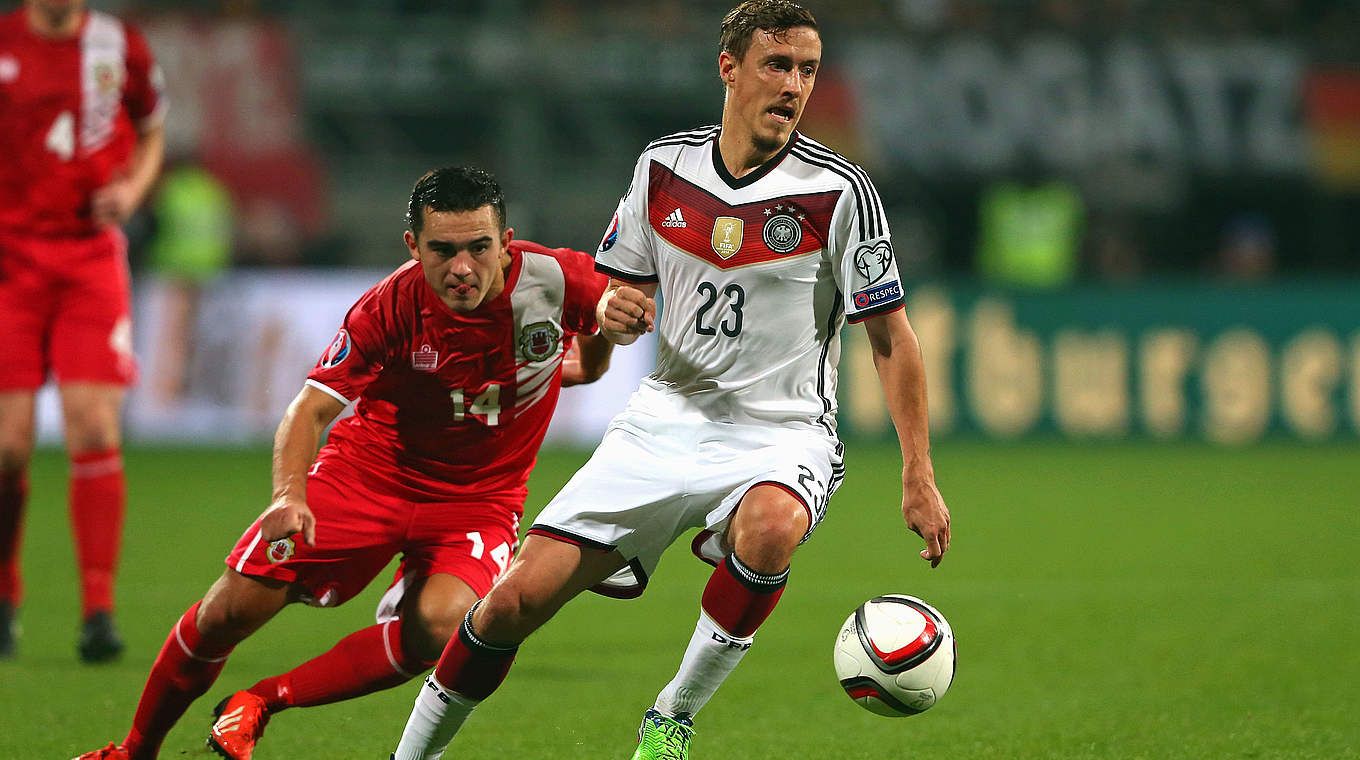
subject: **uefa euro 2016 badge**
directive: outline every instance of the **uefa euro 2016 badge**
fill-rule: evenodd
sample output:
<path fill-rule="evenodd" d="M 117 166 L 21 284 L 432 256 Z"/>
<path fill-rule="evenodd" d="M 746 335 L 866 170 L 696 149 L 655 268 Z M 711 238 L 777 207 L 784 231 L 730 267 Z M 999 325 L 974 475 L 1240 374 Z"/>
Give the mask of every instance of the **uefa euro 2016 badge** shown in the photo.
<path fill-rule="evenodd" d="M 599 246 L 599 252 L 605 252 L 611 249 L 617 241 L 619 229 L 619 214 L 616 212 Z"/>
<path fill-rule="evenodd" d="M 542 321 L 527 325 L 522 328 L 519 344 L 520 351 L 528 359 L 532 361 L 541 361 L 548 358 L 556 353 L 560 344 L 561 334 L 560 330 L 551 321 Z"/>
<path fill-rule="evenodd" d="M 738 218 L 723 216 L 715 219 L 711 240 L 712 250 L 725 261 L 738 253 L 742 245 L 744 230 L 744 222 Z"/>
<path fill-rule="evenodd" d="M 266 553 L 268 558 L 271 563 L 279 563 L 287 560 L 295 553 L 295 545 L 292 539 L 288 538 L 282 538 L 269 543 Z"/>
<path fill-rule="evenodd" d="M 801 212 L 797 212 L 797 216 L 792 215 L 797 211 L 791 204 L 786 208 L 783 204 L 778 204 L 772 209 L 764 209 L 764 214 L 768 217 L 762 229 L 762 238 L 767 247 L 773 252 L 780 254 L 786 254 L 794 251 L 802 243 L 802 229 L 801 220 L 805 217 Z"/>
<path fill-rule="evenodd" d="M 437 369 L 439 352 L 433 350 L 429 344 L 422 344 L 420 350 L 411 352 L 411 363 L 414 370 L 425 372 L 432 372 Z"/>
<path fill-rule="evenodd" d="M 332 368 L 343 362 L 350 353 L 350 340 L 347 330 L 341 328 L 333 339 L 331 343 L 322 356 L 318 365 L 322 368 Z"/>

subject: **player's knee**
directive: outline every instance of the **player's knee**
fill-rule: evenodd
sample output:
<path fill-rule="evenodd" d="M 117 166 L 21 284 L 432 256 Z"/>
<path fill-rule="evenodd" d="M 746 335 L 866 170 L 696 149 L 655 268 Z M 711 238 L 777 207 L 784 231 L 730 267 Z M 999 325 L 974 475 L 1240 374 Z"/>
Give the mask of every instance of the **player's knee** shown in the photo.
<path fill-rule="evenodd" d="M 552 615 L 552 610 L 546 599 L 530 590 L 521 588 L 516 583 L 501 583 L 480 604 L 474 620 L 474 632 L 489 642 L 497 644 L 517 644 L 526 638 Z"/>
<path fill-rule="evenodd" d="M 209 591 L 201 602 L 195 623 L 200 634 L 214 642 L 233 645 L 245 639 L 275 615 L 294 595 L 286 584 L 279 582 L 266 582 L 228 570 Z"/>
<path fill-rule="evenodd" d="M 407 616 L 402 623 L 402 646 L 409 656 L 425 661 L 432 662 L 437 659 L 450 639 L 455 636 L 467 612 L 467 606 L 460 603 L 437 603 L 423 599 L 417 606 L 416 614 Z"/>
<path fill-rule="evenodd" d="M 120 437 L 115 416 L 107 416 L 95 414 L 68 421 L 66 433 L 68 451 L 74 455 L 90 452 L 99 452 L 117 448 L 120 444 Z"/>
<path fill-rule="evenodd" d="M 17 432 L 4 435 L 0 442 L 0 474 L 10 475 L 22 473 L 27 470 L 31 457 L 34 443 L 32 435 Z"/>
<path fill-rule="evenodd" d="M 733 543 L 740 554 L 743 549 L 760 554 L 767 554 L 771 552 L 792 552 L 806 532 L 809 524 L 808 512 L 801 502 L 791 498 L 772 500 L 755 500 L 741 505 L 734 527 Z"/>
<path fill-rule="evenodd" d="M 256 626 L 252 626 L 249 617 L 240 606 L 219 597 L 207 597 L 201 604 L 195 621 L 195 625 L 200 635 L 213 642 L 228 644 L 234 644 L 246 638 Z"/>

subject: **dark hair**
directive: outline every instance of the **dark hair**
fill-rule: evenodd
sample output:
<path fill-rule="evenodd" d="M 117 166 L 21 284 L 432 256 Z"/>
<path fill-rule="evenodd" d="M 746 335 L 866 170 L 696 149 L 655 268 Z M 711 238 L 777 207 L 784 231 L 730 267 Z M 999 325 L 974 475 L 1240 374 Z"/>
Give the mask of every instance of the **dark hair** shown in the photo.
<path fill-rule="evenodd" d="M 727 52 L 741 62 L 751 46 L 756 31 L 764 31 L 778 36 L 795 27 L 807 27 L 817 31 L 817 23 L 811 11 L 789 0 L 746 0 L 729 12 L 722 21 L 719 43 L 721 52 Z"/>
<path fill-rule="evenodd" d="M 484 170 L 473 167 L 445 167 L 428 172 L 417 181 L 411 193 L 406 219 L 409 228 L 417 237 L 422 231 L 426 209 L 437 212 L 460 211 L 474 211 L 488 205 L 493 206 L 500 230 L 504 231 L 506 227 L 506 216 L 503 192 L 493 176 Z"/>

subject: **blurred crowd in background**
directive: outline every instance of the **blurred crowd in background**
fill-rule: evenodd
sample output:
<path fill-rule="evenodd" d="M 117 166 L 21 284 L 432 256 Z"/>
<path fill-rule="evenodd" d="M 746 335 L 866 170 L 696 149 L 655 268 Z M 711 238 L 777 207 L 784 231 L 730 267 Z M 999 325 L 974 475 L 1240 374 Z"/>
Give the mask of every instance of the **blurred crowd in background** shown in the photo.
<path fill-rule="evenodd" d="M 1253 281 L 1360 273 L 1360 1 L 1338 0 L 827 0 L 809 3 L 823 25 L 826 60 L 801 130 L 867 167 L 886 205 L 903 271 L 924 279 L 975 275 L 994 283 L 1032 288 L 1183 276 Z M 130 0 L 96 5 L 130 15 L 143 26 L 167 73 L 173 116 L 168 123 L 171 163 L 160 194 L 133 228 L 134 264 L 199 281 L 228 266 L 387 266 L 400 261 L 403 203 L 416 176 L 436 164 L 473 163 L 497 173 L 513 201 L 509 219 L 522 236 L 593 251 L 643 144 L 657 136 L 713 122 L 722 96 L 715 74 L 717 24 L 730 2 L 513 0 L 446 2 L 431 0 Z"/>

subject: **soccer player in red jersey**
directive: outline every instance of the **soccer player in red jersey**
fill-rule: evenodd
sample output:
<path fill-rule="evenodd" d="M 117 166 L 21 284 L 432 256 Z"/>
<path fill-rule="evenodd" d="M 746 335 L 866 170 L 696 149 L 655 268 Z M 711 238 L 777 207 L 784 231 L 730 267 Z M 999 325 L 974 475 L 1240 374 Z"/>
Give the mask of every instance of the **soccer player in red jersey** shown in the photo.
<path fill-rule="evenodd" d="M 288 410 L 275 436 L 273 502 L 238 541 L 218 582 L 175 623 L 153 667 L 126 740 L 79 757 L 92 760 L 154 759 L 166 734 L 192 701 L 209 689 L 234 646 L 292 602 L 334 607 L 353 597 L 397 554 L 403 555 L 399 576 L 380 605 L 378 624 L 351 634 L 324 655 L 224 699 L 207 743 L 219 754 L 237 760 L 249 759 L 269 717 L 283 708 L 324 704 L 395 686 L 430 668 L 471 607 L 505 569 L 515 548 L 527 482 L 562 384 L 591 382 L 607 369 L 610 344 L 596 334 L 595 307 L 607 283 L 587 254 L 513 240 L 500 189 L 489 174 L 476 169 L 446 168 L 424 175 L 411 194 L 405 240 L 413 259 L 359 298 Z M 316 451 L 326 427 L 352 402 L 355 414 L 336 423 L 324 447 Z"/>
<path fill-rule="evenodd" d="M 70 469 L 69 505 L 81 580 L 83 624 L 77 651 L 84 662 L 113 660 L 124 647 L 112 624 L 114 575 L 121 538 L 125 491 L 120 444 L 119 415 L 125 388 L 134 379 L 126 241 L 119 227 L 142 201 L 162 165 L 164 101 L 159 71 L 144 38 L 132 26 L 105 14 L 86 10 L 84 0 L 27 0 L 21 8 L 0 17 L 0 279 L 0 323 L 5 326 L 6 346 L 0 366 L 0 657 L 14 655 L 13 616 L 21 595 L 18 550 L 27 486 L 27 467 L 33 446 L 35 393 L 51 371 L 59 384 Z"/>

